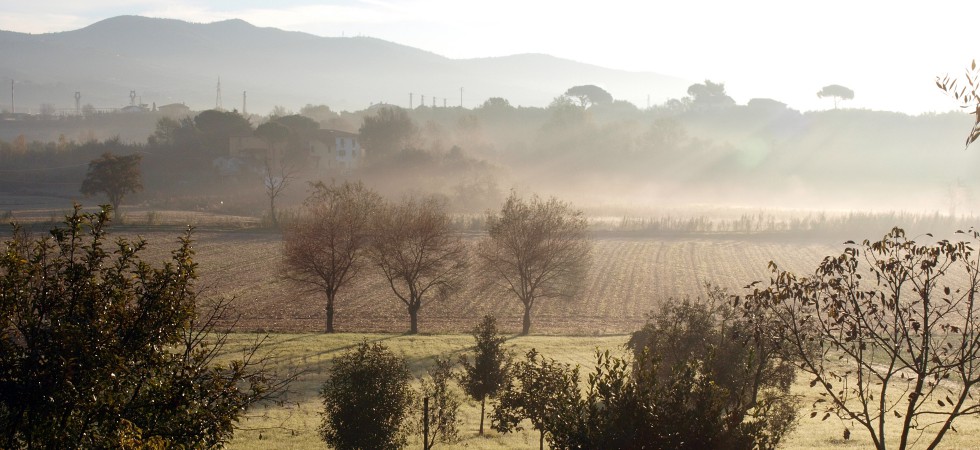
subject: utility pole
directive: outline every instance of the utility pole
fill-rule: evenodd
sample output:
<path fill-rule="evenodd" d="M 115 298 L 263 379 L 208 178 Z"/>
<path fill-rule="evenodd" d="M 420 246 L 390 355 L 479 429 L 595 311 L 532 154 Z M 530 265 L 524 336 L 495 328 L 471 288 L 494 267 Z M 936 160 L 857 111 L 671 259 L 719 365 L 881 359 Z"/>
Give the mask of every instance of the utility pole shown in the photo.
<path fill-rule="evenodd" d="M 424 107 L 425 104 L 424 95 L 422 95 L 420 94 L 421 97 L 420 106 Z"/>
<path fill-rule="evenodd" d="M 15 111 L 14 106 L 14 81 L 15 80 L 11 79 L 11 111 L 10 111 L 12 115 Z"/>
<path fill-rule="evenodd" d="M 247 112 L 246 108 L 247 104 L 247 91 L 243 91 L 242 104 L 242 116 L 247 116 Z"/>
<path fill-rule="evenodd" d="M 81 115 L 81 110 L 80 103 L 81 95 L 79 91 L 74 92 L 76 116 L 77 115 Z"/>
<path fill-rule="evenodd" d="M 446 98 L 442 99 L 444 100 L 443 103 L 443 108 L 446 108 L 447 99 Z"/>
<path fill-rule="evenodd" d="M 436 106 L 436 99 L 437 101 L 436 97 L 433 96 L 432 99 L 432 107 L 435 108 Z"/>
<path fill-rule="evenodd" d="M 410 92 L 409 95 L 410 99 L 409 110 L 413 109 L 413 96 L 414 94 Z"/>
<path fill-rule="evenodd" d="M 463 108 L 463 87 L 460 87 L 460 108 Z"/>

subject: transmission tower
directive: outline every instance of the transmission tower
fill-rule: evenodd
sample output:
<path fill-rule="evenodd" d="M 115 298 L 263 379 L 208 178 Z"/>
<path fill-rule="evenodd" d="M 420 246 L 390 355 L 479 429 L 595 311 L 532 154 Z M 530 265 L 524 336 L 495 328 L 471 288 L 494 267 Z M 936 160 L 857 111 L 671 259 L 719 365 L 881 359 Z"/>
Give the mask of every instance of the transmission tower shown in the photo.
<path fill-rule="evenodd" d="M 216 90 L 216 100 L 215 109 L 218 110 L 222 110 L 221 86 L 220 79 L 220 75 L 218 78 Z"/>

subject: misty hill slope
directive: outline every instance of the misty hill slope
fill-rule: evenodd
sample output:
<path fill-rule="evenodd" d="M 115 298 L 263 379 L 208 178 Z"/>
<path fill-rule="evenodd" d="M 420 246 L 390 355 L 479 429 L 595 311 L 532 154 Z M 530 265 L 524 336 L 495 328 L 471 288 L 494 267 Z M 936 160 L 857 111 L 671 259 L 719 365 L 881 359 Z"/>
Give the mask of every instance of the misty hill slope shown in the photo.
<path fill-rule="evenodd" d="M 465 106 L 472 107 L 495 95 L 506 98 L 516 105 L 543 106 L 575 84 L 599 84 L 617 97 L 639 103 L 649 95 L 656 102 L 683 95 L 689 81 L 657 74 L 618 71 L 542 55 L 521 55 L 456 61 L 433 53 L 369 37 L 336 38 L 258 27 L 237 19 L 206 24 L 133 16 L 121 16 L 107 19 L 78 30 L 37 35 L 0 31 L 0 70 L 7 85 L 14 78 L 16 110 L 37 109 L 41 103 L 52 103 L 58 108 L 74 108 L 74 91 L 81 91 L 83 102 L 99 107 L 118 107 L 127 104 L 130 90 L 136 90 L 144 104 L 182 102 L 195 109 L 208 109 L 215 104 L 217 78 L 221 77 L 223 106 L 240 109 L 242 91 L 248 91 L 248 110 L 266 114 L 275 104 L 295 109 L 307 103 L 325 103 L 336 109 L 363 109 L 373 103 L 384 102 L 407 106 L 409 93 L 415 93 L 416 105 L 423 94 L 427 104 L 438 97 L 438 104 L 458 105 L 462 86 Z"/>

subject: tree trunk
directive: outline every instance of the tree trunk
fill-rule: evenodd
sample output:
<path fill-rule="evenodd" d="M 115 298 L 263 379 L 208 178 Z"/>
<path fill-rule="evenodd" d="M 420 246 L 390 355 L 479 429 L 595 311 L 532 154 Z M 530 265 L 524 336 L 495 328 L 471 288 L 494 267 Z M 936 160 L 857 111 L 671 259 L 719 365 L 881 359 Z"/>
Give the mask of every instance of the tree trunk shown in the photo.
<path fill-rule="evenodd" d="M 528 335 L 531 326 L 530 311 L 531 309 L 529 305 L 525 305 L 524 311 L 523 320 L 522 330 L 520 334 L 524 336 Z"/>
<path fill-rule="evenodd" d="M 328 298 L 326 308 L 326 333 L 334 333 L 333 321 L 334 317 L 334 303 L 332 298 Z"/>
<path fill-rule="evenodd" d="M 539 446 L 539 450 L 543 450 L 544 448 L 543 444 L 544 442 L 544 433 L 543 428 L 541 431 L 540 429 Z"/>
<path fill-rule="evenodd" d="M 271 222 L 274 227 L 278 227 L 277 215 L 275 208 L 275 196 L 272 194 L 269 195 L 270 201 L 270 216 Z"/>
<path fill-rule="evenodd" d="M 485 405 L 485 397 L 481 399 L 481 414 L 480 418 L 479 435 L 482 436 L 484 435 L 484 425 Z"/>
<path fill-rule="evenodd" d="M 409 334 L 418 334 L 418 313 L 419 307 L 409 307 L 410 321 L 410 327 Z"/>

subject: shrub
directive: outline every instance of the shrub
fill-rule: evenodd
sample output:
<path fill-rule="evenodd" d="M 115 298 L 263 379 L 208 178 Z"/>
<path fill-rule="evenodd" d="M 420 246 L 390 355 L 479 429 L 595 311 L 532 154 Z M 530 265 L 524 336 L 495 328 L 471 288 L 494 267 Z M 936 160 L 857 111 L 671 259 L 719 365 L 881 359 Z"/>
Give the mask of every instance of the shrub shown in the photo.
<path fill-rule="evenodd" d="M 182 237 L 169 262 L 154 268 L 140 257 L 147 242 L 119 239 L 107 246 L 108 208 L 96 214 L 83 214 L 77 205 L 63 227 L 53 229 L 48 237 L 31 238 L 16 226 L 12 238 L 4 242 L 0 264 L 0 437 L 1 448 L 96 448 L 170 443 L 194 448 L 219 446 L 230 439 L 237 422 L 249 407 L 284 387 L 263 367 L 264 359 L 256 356 L 257 346 L 248 350 L 242 359 L 226 364 L 215 364 L 215 356 L 222 353 L 223 335 L 213 328 L 225 309 L 222 304 L 211 310 L 198 305 L 194 282 L 196 275 L 190 231 Z"/>
<path fill-rule="evenodd" d="M 334 359 L 328 378 L 321 390 L 324 407 L 323 421 L 320 428 L 321 437 L 329 445 L 339 450 L 352 449 L 396 449 L 405 446 L 407 434 L 404 421 L 414 400 L 410 386 L 411 374 L 404 359 L 395 355 L 380 343 L 370 344 L 364 341 L 356 348 Z"/>

